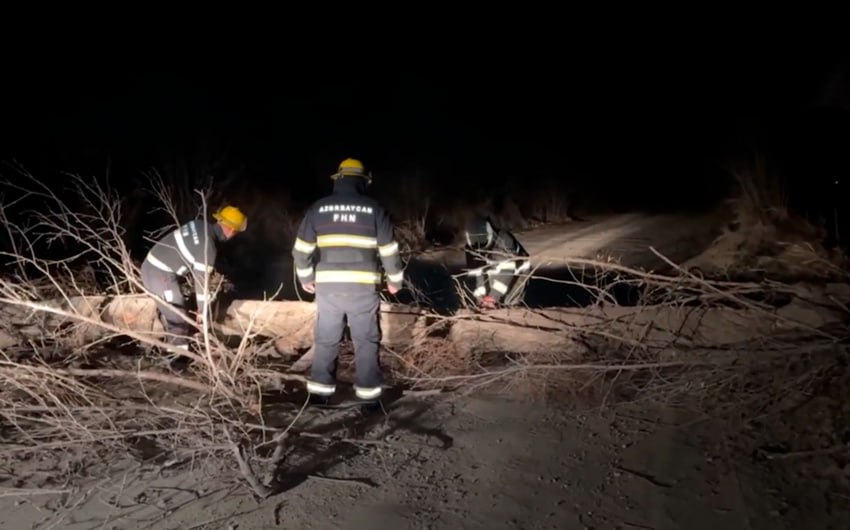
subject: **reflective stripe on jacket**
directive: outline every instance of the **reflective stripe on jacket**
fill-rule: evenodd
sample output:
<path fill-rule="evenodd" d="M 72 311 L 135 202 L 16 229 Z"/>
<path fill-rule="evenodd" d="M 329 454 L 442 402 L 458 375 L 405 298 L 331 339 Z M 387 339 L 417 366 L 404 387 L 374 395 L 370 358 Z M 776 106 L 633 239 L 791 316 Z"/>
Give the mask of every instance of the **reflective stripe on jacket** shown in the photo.
<path fill-rule="evenodd" d="M 389 284 L 401 289 L 403 281 L 403 273 L 398 244 L 394 238 L 392 224 L 386 211 L 375 199 L 364 194 L 364 182 L 359 177 L 346 177 L 335 181 L 334 192 L 311 205 L 301 222 L 292 251 L 296 274 L 302 285 L 310 283 L 326 284 L 335 290 L 350 291 L 364 286 L 371 288 L 382 283 L 382 268 Z"/>
<path fill-rule="evenodd" d="M 199 309 L 203 309 L 203 303 L 208 301 L 205 292 L 205 278 L 207 274 L 213 272 L 217 253 L 216 240 L 221 237 L 218 233 L 219 227 L 214 223 L 206 223 L 200 220 L 192 220 L 171 232 L 157 242 L 147 255 L 146 260 L 152 265 L 161 270 L 181 276 L 191 274 L 193 278 L 196 297 Z"/>

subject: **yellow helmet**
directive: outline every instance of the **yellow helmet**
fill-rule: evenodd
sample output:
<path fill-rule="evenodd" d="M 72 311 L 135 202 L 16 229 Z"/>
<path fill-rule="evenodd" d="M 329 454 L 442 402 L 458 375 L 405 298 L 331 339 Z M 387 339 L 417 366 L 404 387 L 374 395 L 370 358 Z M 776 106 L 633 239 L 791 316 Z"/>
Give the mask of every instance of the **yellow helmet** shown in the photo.
<path fill-rule="evenodd" d="M 359 160 L 352 158 L 347 158 L 340 163 L 338 167 L 338 171 L 331 176 L 331 179 L 336 180 L 345 176 L 356 176 L 361 177 L 367 180 L 370 184 L 372 180 L 371 172 L 367 172 L 362 162 Z"/>
<path fill-rule="evenodd" d="M 239 208 L 228 205 L 221 208 L 213 214 L 213 217 L 222 224 L 238 232 L 242 232 L 246 230 L 247 226 L 247 218 L 243 212 Z"/>

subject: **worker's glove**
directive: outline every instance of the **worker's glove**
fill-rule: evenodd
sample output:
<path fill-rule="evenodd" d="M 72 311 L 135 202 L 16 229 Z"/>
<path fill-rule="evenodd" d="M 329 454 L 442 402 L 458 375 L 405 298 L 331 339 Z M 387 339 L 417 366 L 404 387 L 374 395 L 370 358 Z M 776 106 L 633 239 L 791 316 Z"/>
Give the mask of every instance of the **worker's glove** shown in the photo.
<path fill-rule="evenodd" d="M 196 312 L 192 312 L 191 315 L 194 319 L 196 325 L 200 328 L 203 324 L 203 312 L 200 310 Z"/>
<path fill-rule="evenodd" d="M 207 286 L 209 293 L 214 294 L 228 293 L 235 290 L 235 286 L 228 276 L 218 271 L 214 270 L 209 273 Z"/>
<path fill-rule="evenodd" d="M 485 295 L 478 304 L 481 309 L 496 309 L 497 303 L 495 299 L 489 295 Z"/>

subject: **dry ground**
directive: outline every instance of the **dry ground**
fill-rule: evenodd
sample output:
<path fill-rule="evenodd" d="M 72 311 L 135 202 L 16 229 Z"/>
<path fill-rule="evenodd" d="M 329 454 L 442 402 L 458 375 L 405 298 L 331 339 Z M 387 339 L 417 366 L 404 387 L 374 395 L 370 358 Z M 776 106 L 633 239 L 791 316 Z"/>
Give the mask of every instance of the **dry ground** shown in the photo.
<path fill-rule="evenodd" d="M 333 432 L 336 443 L 307 438 L 301 450 L 287 461 L 290 489 L 258 504 L 239 483 L 210 480 L 206 464 L 158 462 L 126 462 L 124 472 L 105 476 L 96 464 L 82 471 L 90 477 L 86 485 L 63 484 L 65 477 L 51 470 L 63 457 L 57 453 L 55 463 L 22 461 L 5 470 L 0 508 L 2 529 L 59 528 L 74 530 L 106 528 L 218 529 L 311 528 L 538 528 L 555 529 L 614 528 L 697 529 L 838 528 L 850 521 L 821 509 L 825 500 L 812 490 L 793 500 L 784 499 L 770 462 L 760 462 L 727 441 L 727 425 L 683 409 L 645 404 L 603 409 L 523 402 L 503 396 L 458 397 L 445 395 L 401 398 L 389 407 L 389 415 L 363 419 L 353 410 L 308 412 L 293 429 L 298 432 Z M 347 443 L 343 438 L 361 438 L 357 443 Z"/>
<path fill-rule="evenodd" d="M 53 450 L 33 454 L 6 444 L 0 470 L 0 529 L 145 529 L 376 528 L 672 528 L 850 528 L 847 506 L 847 396 L 804 384 L 787 393 L 802 399 L 793 411 L 780 407 L 753 419 L 751 409 L 721 419 L 656 397 L 621 405 L 600 406 L 599 394 L 580 392 L 586 382 L 575 378 L 544 402 L 530 399 L 541 394 L 537 388 L 516 389 L 513 395 L 412 394 L 389 401 L 386 415 L 362 417 L 353 409 L 305 410 L 292 425 L 288 454 L 277 477 L 286 488 L 261 502 L 255 501 L 231 458 L 183 460 L 160 455 L 141 440 L 114 458 L 78 460 L 76 447 L 95 442 L 102 433 L 92 433 L 91 439 L 56 440 Z M 519 235 L 538 262 L 615 253 L 630 266 L 648 266 L 650 245 L 677 262 L 699 253 L 714 228 L 698 217 L 626 215 L 540 229 Z M 262 424 L 282 429 L 301 408 L 304 390 L 264 403 Z M 799 368 L 814 381 L 826 380 L 818 367 L 840 370 L 846 364 L 846 321 L 832 361 L 823 363 L 822 352 L 795 351 L 789 355 L 816 366 L 815 371 Z M 114 398 L 138 382 L 126 381 L 100 388 Z M 693 378 L 694 395 L 706 393 Z M 0 436 L 7 437 L 12 429 L 0 424 Z M 846 374 L 838 388 L 850 388 Z M 752 352 L 733 352 L 743 360 Z M 447 263 L 432 254 L 431 263 Z M 733 375 L 743 379 L 749 374 L 744 370 Z"/>

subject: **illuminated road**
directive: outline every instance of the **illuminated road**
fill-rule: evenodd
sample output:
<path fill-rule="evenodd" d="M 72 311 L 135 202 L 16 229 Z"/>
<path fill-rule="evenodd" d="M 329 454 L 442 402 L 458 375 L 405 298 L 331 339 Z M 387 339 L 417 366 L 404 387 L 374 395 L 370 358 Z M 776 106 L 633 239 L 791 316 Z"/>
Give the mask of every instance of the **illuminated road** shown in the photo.
<path fill-rule="evenodd" d="M 676 263 L 685 261 L 705 249 L 717 233 L 720 224 L 716 214 L 710 215 L 665 214 L 655 215 L 630 213 L 592 217 L 587 220 L 540 227 L 525 231 L 514 232 L 517 238 L 531 255 L 533 267 L 546 268 L 565 266 L 570 258 L 603 259 L 611 258 L 627 266 L 651 269 L 663 268 L 664 262 L 651 251 L 650 246 Z M 430 252 L 423 255 L 441 262 L 450 268 L 462 266 L 463 256 L 459 249 Z"/>

